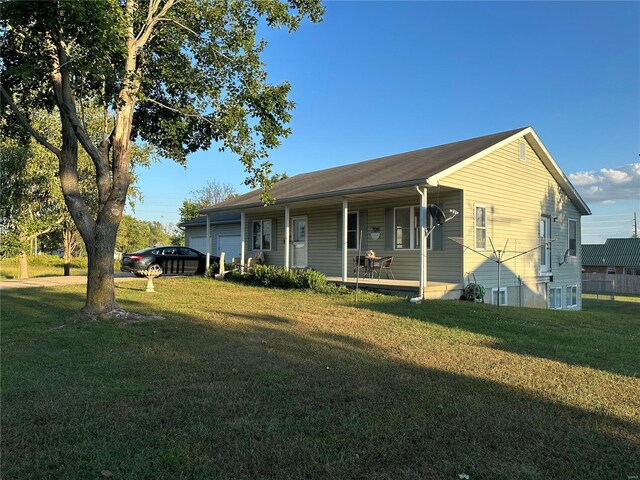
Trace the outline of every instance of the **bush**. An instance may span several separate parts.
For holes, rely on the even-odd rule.
[[[345,287],[339,287],[331,283],[327,282],[326,277],[323,273],[310,269],[302,270],[287,270],[283,267],[278,266],[260,265],[256,265],[248,274],[241,274],[237,272],[233,272],[224,278],[248,284],[273,288],[311,290],[322,293],[344,293],[348,291]]]

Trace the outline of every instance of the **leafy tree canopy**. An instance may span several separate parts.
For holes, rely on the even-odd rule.
[[[290,121],[293,102],[288,99],[290,83],[270,84],[260,57],[267,43],[258,37],[259,19],[264,18],[268,26],[295,31],[306,16],[315,22],[321,20],[323,8],[318,0],[236,0],[154,0],[139,2],[112,0],[31,2],[20,0],[4,2],[0,33],[3,85],[25,112],[41,108],[52,109],[56,103],[50,83],[52,56],[63,47],[76,99],[99,98],[114,112],[122,95],[121,87],[128,81],[137,81],[137,100],[131,135],[132,140],[139,139],[154,147],[160,155],[184,164],[189,153],[209,148],[214,141],[222,151],[227,149],[238,155],[247,170],[246,185],[270,187],[270,165],[265,159],[268,150],[277,147],[290,130],[286,125]],[[130,31],[140,45],[135,72],[127,71],[123,59],[129,55]],[[140,8],[148,3],[152,9]]]
[[[288,125],[293,104],[288,97],[289,83],[270,84],[261,57],[266,44],[257,34],[262,21],[274,28],[297,29],[304,18],[320,21],[324,10],[319,0],[49,0],[40,1],[4,0],[0,22],[0,76],[0,109],[8,121],[0,126],[0,134],[16,139],[18,125],[58,158],[60,179],[65,202],[86,246],[89,266],[85,312],[91,315],[117,311],[113,278],[113,253],[131,179],[132,141],[140,141],[163,156],[184,164],[188,154],[214,145],[237,154],[247,173],[246,185],[263,187],[262,201],[269,202],[270,164],[266,159],[268,150],[277,147],[290,132]],[[82,196],[79,184],[78,157],[79,145],[93,161],[98,198],[98,212],[94,215]],[[111,122],[96,139],[82,122],[83,103],[95,100],[111,114]],[[32,125],[31,112],[42,110],[53,112],[56,107],[61,121],[60,144]]]

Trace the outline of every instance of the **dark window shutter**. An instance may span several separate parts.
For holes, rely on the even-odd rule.
[[[431,236],[432,240],[433,250],[440,251],[444,249],[444,235],[445,225],[438,225],[433,231]],[[444,209],[442,204],[437,206]]]
[[[385,250],[392,251],[394,246],[394,208],[386,208],[385,211],[384,241],[385,241]]]
[[[368,248],[368,210],[359,210],[359,230],[362,231],[362,241],[361,248],[364,253]],[[357,235],[360,235],[359,231]]]
[[[271,220],[271,250],[273,251],[277,251],[277,244],[278,246],[277,237],[277,221],[274,217]]]
[[[341,211],[337,213],[337,241],[336,246],[337,250],[341,250],[342,244],[342,213]]]

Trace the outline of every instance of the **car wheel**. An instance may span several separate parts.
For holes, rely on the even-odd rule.
[[[159,277],[163,274],[163,270],[162,266],[156,263],[149,265],[147,269],[148,272],[155,274],[155,276]]]

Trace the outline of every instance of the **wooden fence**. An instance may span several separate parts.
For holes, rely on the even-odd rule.
[[[595,293],[608,294],[612,293],[619,294],[640,294],[640,276],[619,274],[593,273],[582,273],[582,291],[585,293]]]

